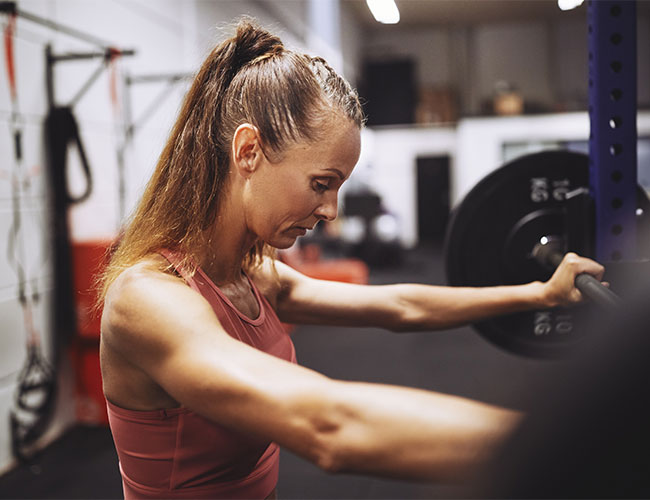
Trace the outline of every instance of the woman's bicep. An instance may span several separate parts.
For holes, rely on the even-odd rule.
[[[278,263],[277,267],[282,285],[282,291],[277,300],[277,311],[281,320],[289,323],[334,325],[341,326],[381,326],[390,328],[396,320],[400,307],[395,301],[394,286],[371,286],[315,279],[308,277],[284,264]]]

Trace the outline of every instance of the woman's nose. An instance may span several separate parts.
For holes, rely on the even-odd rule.
[[[327,221],[333,221],[337,217],[338,213],[338,209],[337,194],[333,192],[322,204],[317,207],[315,214],[319,219]]]

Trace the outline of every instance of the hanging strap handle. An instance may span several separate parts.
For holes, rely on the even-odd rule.
[[[52,188],[56,194],[58,208],[62,210],[68,205],[82,202],[90,196],[93,186],[91,170],[85,152],[80,136],[78,127],[71,108],[63,106],[51,108],[45,121],[48,141],[48,153],[50,157],[50,164]],[[79,195],[75,196],[70,193],[67,180],[67,151],[70,143],[75,143],[78,152],[86,182],[85,190]]]
[[[78,203],[86,200],[91,195],[93,184],[91,171],[80,136],[78,126],[70,109],[71,130],[72,129],[73,136],[81,162],[82,167],[86,180],[86,188],[83,193],[75,197],[68,192],[68,199],[71,204]]]

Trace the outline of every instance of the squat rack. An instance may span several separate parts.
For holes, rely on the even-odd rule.
[[[637,134],[636,115],[637,93],[636,0],[589,0],[588,5],[589,89],[589,109],[590,125],[589,148],[589,164],[590,192],[594,202],[595,245],[594,256],[600,262],[637,259],[637,230],[636,226],[637,192]]]

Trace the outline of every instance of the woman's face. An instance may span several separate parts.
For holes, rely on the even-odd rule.
[[[311,229],[321,220],[331,221],[337,217],[337,198],[340,187],[350,175],[359,158],[360,150],[360,131],[354,123],[348,120],[332,120],[324,129],[324,139],[313,143],[300,143],[289,147],[279,162],[271,163],[265,158],[261,160],[261,165],[249,180],[246,214],[248,229],[268,244],[277,248],[287,248],[294,244],[295,240]]]

